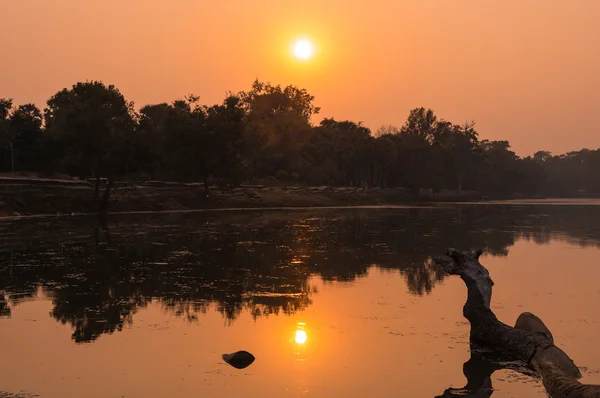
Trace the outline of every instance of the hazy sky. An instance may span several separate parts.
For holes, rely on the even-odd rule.
[[[600,0],[372,0],[368,1],[307,0],[299,1],[249,0],[209,1],[193,0],[0,0],[0,24],[3,34],[0,68],[0,97],[13,97],[16,103],[33,102],[41,106],[57,90],[83,80],[99,80],[115,85],[139,107],[149,103],[168,102],[190,93],[198,94],[205,103],[220,102],[227,91],[247,90],[255,78],[282,84],[294,84],[308,89],[322,108],[321,116],[361,121],[374,130],[382,124],[403,124],[410,109],[421,106],[430,107],[441,117],[457,123],[475,119],[482,139],[508,139],[519,154],[525,155],[542,148],[556,153],[588,147],[600,148],[600,128],[595,113],[600,104]],[[311,36],[319,50],[311,62],[294,61],[289,49],[296,36]]]

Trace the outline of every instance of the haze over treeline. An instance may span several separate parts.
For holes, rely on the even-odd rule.
[[[210,183],[233,185],[268,178],[315,185],[405,188],[416,194],[424,189],[439,192],[443,190],[474,191],[493,197],[510,197],[516,195],[545,195],[562,196],[600,193],[600,150],[584,150],[555,155],[543,150],[544,142],[539,143],[540,151],[531,157],[519,157],[512,151],[508,141],[492,141],[481,139],[474,122],[448,121],[438,118],[430,108],[414,108],[402,126],[383,126],[374,132],[359,122],[326,118],[317,125],[311,125],[311,117],[320,112],[312,95],[305,90],[294,86],[281,87],[256,80],[248,91],[228,94],[220,104],[204,105],[196,95],[168,103],[150,104],[138,109],[115,88],[98,81],[78,83],[53,95],[43,111],[32,104],[14,105],[11,99],[0,99],[0,170],[37,172],[47,175],[64,174],[84,178],[107,178],[109,189],[116,179],[147,179],[203,182],[208,195]]]
[[[306,0],[299,2],[263,0],[229,2],[188,0],[112,0],[92,1],[70,0],[1,0],[0,24],[11,39],[3,41],[3,58],[0,67],[0,95],[14,98],[17,104],[32,102],[43,108],[47,98],[57,89],[92,77],[115,85],[138,105],[170,101],[190,93],[200,93],[204,103],[219,103],[225,90],[244,91],[255,77],[285,85],[293,82],[316,96],[323,111],[312,120],[317,124],[322,117],[360,121],[374,130],[386,123],[402,124],[411,108],[422,105],[434,109],[437,115],[451,121],[475,120],[484,138],[510,141],[514,151],[521,156],[532,155],[541,145],[554,153],[600,147],[600,134],[593,116],[600,101],[600,1],[522,0],[494,1],[468,0],[374,0],[370,1]],[[290,50],[297,37],[309,38],[317,49],[311,61],[299,61]]]

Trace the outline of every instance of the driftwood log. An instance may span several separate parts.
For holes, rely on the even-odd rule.
[[[540,319],[531,313],[524,313],[519,316],[514,328],[499,321],[490,308],[493,282],[487,269],[480,264],[479,259],[481,251],[472,252],[448,249],[446,255],[435,259],[436,263],[440,264],[448,274],[460,276],[467,286],[468,294],[467,300],[463,308],[463,314],[471,324],[470,343],[491,348],[526,363],[539,375],[548,394],[553,398],[600,398],[600,385],[584,385],[577,380],[582,377],[580,371],[568,355],[555,345],[552,334]]]

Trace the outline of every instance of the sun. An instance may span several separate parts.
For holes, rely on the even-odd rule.
[[[296,343],[301,345],[306,343],[307,339],[307,335],[305,331],[303,330],[297,330],[295,334],[295,339],[294,339]]]
[[[298,39],[294,42],[293,49],[293,53],[296,58],[300,60],[307,60],[311,58],[314,54],[314,44],[309,40],[304,38],[302,39]]]

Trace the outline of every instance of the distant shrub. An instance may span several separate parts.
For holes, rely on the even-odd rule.
[[[276,173],[276,179],[281,180],[287,180],[289,179],[289,175],[287,171],[285,170],[278,170]]]
[[[295,181],[301,180],[300,179],[301,176],[300,173],[296,172],[292,172],[291,175],[291,179]]]

